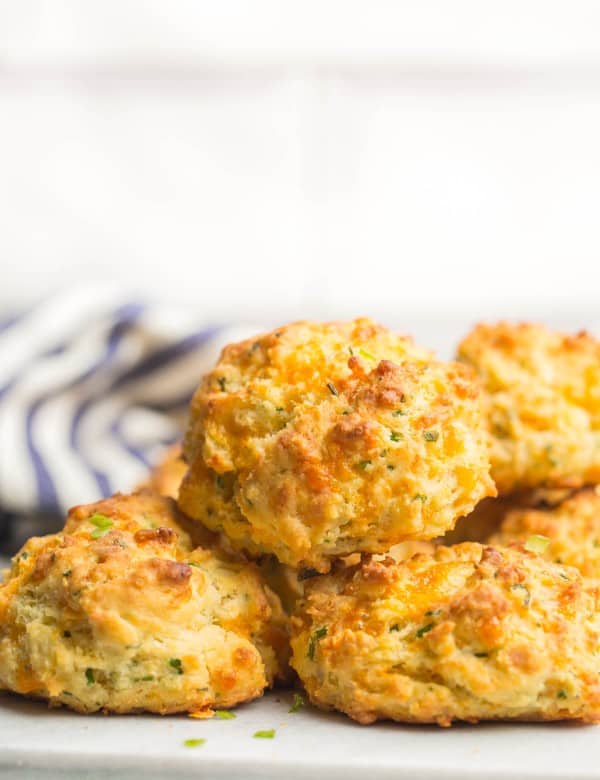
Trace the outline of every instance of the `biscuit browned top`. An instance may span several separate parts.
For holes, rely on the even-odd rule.
[[[503,322],[496,325],[479,324],[464,340],[457,351],[459,359],[473,366],[483,380],[487,412],[492,440],[492,475],[501,494],[542,486],[574,488],[587,483],[600,483],[600,343],[586,332],[570,335],[550,331],[541,325],[529,324],[515,325]]]
[[[470,370],[458,364],[437,361],[406,339],[365,319],[346,323],[295,323],[253,340],[226,347],[216,368],[205,377],[194,398],[184,450],[190,468],[180,490],[180,507],[213,530],[224,530],[233,544],[254,554],[272,552],[284,563],[327,570],[330,559],[359,551],[381,552],[404,540],[432,538],[444,532],[483,497],[495,493],[488,471],[487,440],[482,418],[479,387]]]
[[[307,581],[305,598],[297,605],[292,634],[292,662],[315,704],[327,708],[336,707],[364,724],[380,718],[448,725],[452,720],[507,719],[535,720],[573,718],[600,719],[600,669],[597,652],[600,630],[597,589],[587,587],[575,569],[550,563],[520,547],[499,548],[467,543],[451,547],[438,547],[434,554],[419,554],[404,562],[366,560],[354,569],[340,568],[337,572]]]

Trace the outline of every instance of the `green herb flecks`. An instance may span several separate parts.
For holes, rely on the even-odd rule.
[[[114,524],[112,518],[100,513],[95,513],[88,518],[88,522],[97,527],[92,531],[90,535],[92,539],[97,539],[102,537],[107,534]]]
[[[326,385],[330,392],[333,396],[338,396],[339,394],[336,387],[335,386],[331,381],[327,381]]]
[[[271,729],[267,730],[260,730],[255,732],[253,736],[255,738],[266,739],[270,739],[274,738],[275,734],[275,729]]]
[[[187,748],[193,748],[203,746],[206,742],[206,738],[191,738],[183,741],[183,746]]]
[[[310,660],[314,660],[314,657],[317,643],[323,638],[327,635],[327,627],[321,627],[314,632],[310,638],[309,642],[308,647],[307,655]]]
[[[216,718],[225,720],[226,719],[235,719],[236,717],[235,713],[232,712],[227,710],[216,710],[215,712],[215,716]]]
[[[85,675],[87,683],[87,685],[91,685],[95,683],[96,682],[95,677],[94,670],[91,668],[87,668],[85,671]]]
[[[356,464],[360,469],[365,470],[366,470],[366,468],[372,464],[372,460],[362,460]]]
[[[359,354],[363,357],[368,360],[374,361],[376,360],[375,356],[365,349],[361,347],[360,349],[359,347]]]
[[[428,431],[424,431],[423,436],[426,442],[435,442],[437,441],[439,437],[439,433],[437,431],[427,430]]]
[[[398,623],[396,623],[390,626],[389,630],[390,634],[392,632],[398,632],[400,629],[400,627]]]
[[[512,591],[519,591],[523,593],[523,605],[526,607],[530,605],[531,595],[529,590],[524,584],[518,583],[511,586]]]
[[[474,655],[475,657],[480,658],[486,658],[490,655],[489,654],[488,652],[482,652],[475,652]]]
[[[548,537],[536,534],[529,536],[524,545],[524,548],[528,551],[533,553],[542,554],[546,551],[550,543],[550,539]]]
[[[220,389],[223,393],[226,389],[226,378],[222,376],[217,379]]]
[[[394,442],[398,442],[400,441],[404,438],[402,434],[395,431],[391,431],[390,436],[390,440]]]
[[[434,623],[429,623],[427,624],[416,631],[415,636],[418,639],[422,638],[424,635],[431,631],[434,627]]]
[[[423,503],[427,502],[427,498],[428,498],[426,494],[418,493],[413,496],[413,501],[420,501]]]
[[[557,698],[562,699],[568,699],[567,694],[563,689],[559,690],[557,694]]]
[[[174,669],[178,675],[182,675],[184,672],[181,659],[177,658],[171,658],[168,662],[170,667]]]
[[[292,705],[289,710],[290,713],[295,713],[299,711],[303,707],[305,703],[303,696],[297,693],[294,693],[293,701]]]

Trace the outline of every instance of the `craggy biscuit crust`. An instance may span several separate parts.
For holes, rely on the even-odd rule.
[[[215,551],[193,545],[171,500],[150,494],[118,495],[97,503],[72,509],[62,534],[30,539],[15,558],[8,579],[0,588],[0,687],[41,698],[84,712],[100,710],[126,713],[143,710],[161,713],[206,711],[213,707],[227,707],[258,697],[282,670],[280,662],[287,650],[286,623],[277,597],[264,586],[255,565],[230,559]]]
[[[496,325],[479,324],[464,340],[458,348],[458,359],[473,366],[483,380],[491,438],[492,475],[501,494],[542,486],[575,488],[587,484],[600,483],[600,343],[589,334],[565,335],[535,324],[514,325],[502,322]]]
[[[600,719],[600,684],[598,666],[599,615],[597,590],[585,587],[577,570],[551,563],[518,547],[496,548],[467,543],[453,547],[438,547],[434,555],[417,555],[402,563],[367,560],[353,569],[344,569],[311,580],[292,620],[292,662],[314,704],[325,709],[339,709],[363,724],[380,719],[447,725],[456,720],[476,721],[481,719],[530,720],[579,719],[592,722]]]
[[[539,552],[547,560],[562,563],[576,567],[584,576],[600,580],[600,487],[581,490],[555,507],[538,509],[526,508],[515,508],[507,512],[499,528],[489,539],[489,543],[495,545],[503,545],[513,542],[526,542],[533,535],[542,536],[549,540],[545,549]]]
[[[345,323],[295,323],[255,339],[226,347],[216,368],[205,377],[195,395],[183,451],[190,468],[180,489],[179,503],[184,511],[213,530],[224,531],[235,546],[254,555],[273,552],[284,564],[326,571],[332,558],[358,552],[383,552],[400,541],[435,538],[452,526],[457,517],[470,511],[481,498],[496,493],[489,476],[488,445],[482,416],[479,387],[470,370],[458,364],[439,362],[407,340],[366,319]]]

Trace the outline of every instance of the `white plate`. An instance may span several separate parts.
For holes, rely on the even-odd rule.
[[[271,693],[259,701],[237,709],[235,720],[196,720],[186,717],[130,716],[82,716],[63,710],[48,710],[43,703],[32,702],[8,695],[0,697],[0,777],[4,780],[52,780],[56,778],[152,780],[159,778],[250,780],[256,778],[284,780],[366,780],[446,780],[534,780],[600,778],[600,731],[598,727],[561,724],[483,724],[445,729],[384,723],[363,727],[340,715],[323,713],[307,705],[298,713],[289,713],[292,694],[288,691]],[[254,731],[276,728],[274,739],[254,739]],[[206,738],[202,747],[187,748],[182,744],[187,738]]]

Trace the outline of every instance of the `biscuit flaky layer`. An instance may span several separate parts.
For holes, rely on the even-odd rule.
[[[7,580],[0,588],[0,687],[46,699],[86,713],[97,710],[124,712],[144,710],[156,712],[201,711],[216,707],[228,707],[260,696],[281,672],[287,644],[285,620],[277,598],[263,584],[255,566],[228,558],[215,550],[194,546],[172,501],[149,494],[119,495],[97,503],[72,509],[62,534],[30,539],[15,558]]]
[[[292,662],[314,704],[326,709],[339,709],[363,724],[380,719],[448,725],[455,720],[475,721],[485,719],[523,720],[600,719],[600,685],[598,655],[600,632],[597,591],[572,568],[550,563],[520,547],[496,548],[469,542],[453,547],[439,547],[434,554],[417,555],[405,562],[367,560],[360,565],[311,580],[292,620]]]
[[[484,396],[492,441],[492,475],[501,494],[543,486],[575,488],[588,483],[600,483],[600,342],[585,332],[569,335],[553,332],[540,325],[500,323],[496,325],[479,324],[464,340],[458,348],[458,358],[476,369],[484,384]]]
[[[479,386],[471,371],[460,364],[439,362],[409,340],[363,318],[347,323],[296,323],[251,340],[225,348],[215,369],[204,378],[193,400],[184,452],[189,468],[178,497],[181,508],[214,531],[224,531],[233,545],[252,554],[273,553],[285,564],[327,571],[331,559],[357,552],[383,552],[400,541],[439,537],[483,498],[496,493],[489,475],[488,443],[482,413]]]

